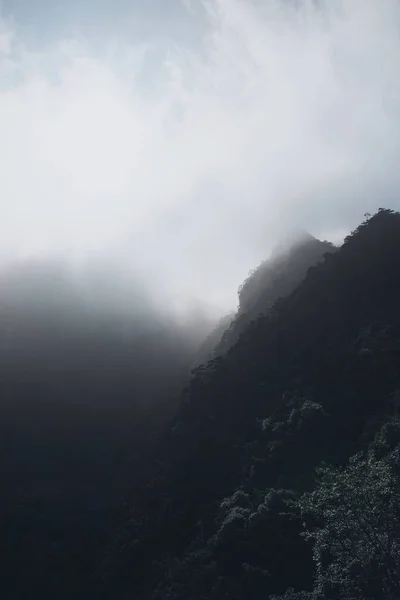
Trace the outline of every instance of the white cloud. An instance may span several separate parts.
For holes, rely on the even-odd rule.
[[[341,231],[355,226],[364,213],[385,205],[398,206],[400,122],[399,118],[400,8],[396,0],[341,0],[316,3],[306,0],[299,3],[233,0],[213,0],[207,3],[209,24],[201,49],[166,47],[163,63],[149,66],[148,55],[155,48],[118,43],[106,57],[68,40],[61,40],[56,47],[35,53],[9,28],[0,28],[0,201],[1,205],[0,244],[4,255],[44,255],[91,256],[103,253],[123,256],[150,278],[161,292],[186,302],[195,297],[225,306],[235,301],[235,289],[248,270],[266,255],[279,228],[306,227],[316,234]]]
[[[10,26],[5,24],[3,26],[0,22],[0,56],[4,57],[8,55],[11,51],[14,38],[13,32],[10,28]]]

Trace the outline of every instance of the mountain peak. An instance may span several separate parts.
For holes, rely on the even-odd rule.
[[[281,255],[289,252],[296,248],[312,243],[320,241],[307,231],[302,229],[297,229],[287,232],[283,235],[281,235],[278,241],[275,245],[273,249],[271,255],[271,259]]]

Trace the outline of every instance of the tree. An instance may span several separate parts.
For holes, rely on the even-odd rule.
[[[381,431],[367,452],[354,455],[345,468],[323,467],[318,470],[316,488],[311,492],[305,493],[298,502],[301,512],[307,523],[307,530],[303,535],[313,543],[313,552],[316,566],[315,585],[311,598],[328,600],[340,598],[346,600],[398,599],[400,592],[400,481],[399,476],[400,456],[398,443],[389,452],[383,453],[387,443]],[[394,421],[396,431],[400,430],[400,422]],[[393,438],[393,427],[388,430]]]

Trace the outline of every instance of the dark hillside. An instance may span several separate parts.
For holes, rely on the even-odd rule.
[[[309,268],[323,260],[325,254],[337,250],[330,242],[323,242],[308,234],[302,236],[286,248],[277,250],[269,260],[264,261],[252,272],[239,289],[239,305],[238,312],[216,348],[215,355],[221,355],[236,343],[248,325],[262,314],[267,314],[276,301],[289,295],[304,278]]]
[[[116,568],[118,581],[138,597],[180,599],[264,598],[291,588],[312,590],[314,569],[311,546],[299,535],[304,525],[298,498],[315,487],[314,469],[323,461],[338,466],[346,463],[354,453],[365,450],[393,408],[400,383],[400,214],[383,209],[360,225],[339,250],[325,256],[323,262],[309,269],[306,278],[289,296],[276,302],[269,314],[261,316],[247,326],[237,343],[223,356],[198,368],[185,392],[176,418],[159,451],[157,470],[135,504],[133,518],[126,534],[130,550],[116,551],[107,568],[112,572]],[[343,596],[342,590],[333,595],[318,588],[312,598],[384,598],[366,584],[368,577],[364,574],[364,595]],[[318,572],[319,586],[336,559],[332,552]],[[389,572],[385,562],[379,569],[382,590]],[[378,462],[375,469],[391,469],[391,464]],[[360,463],[361,478],[372,477]],[[372,545],[368,561],[378,560]],[[353,543],[362,545],[355,528]],[[353,584],[362,575],[348,574]],[[360,570],[368,558],[360,558]],[[349,485],[344,478],[337,485]]]
[[[215,327],[201,345],[196,354],[193,366],[195,368],[215,357],[217,349],[226,331],[234,319],[234,313],[230,313],[221,318]]]
[[[263,261],[257,268],[250,272],[249,276],[239,288],[238,292],[239,306],[235,315],[228,315],[224,317],[203,344],[199,351],[195,366],[221,355],[235,344],[248,325],[262,314],[267,314],[278,299],[288,296],[305,277],[308,269],[323,260],[325,254],[337,250],[330,242],[323,242],[308,234],[303,234],[290,243],[276,249],[268,260]]]

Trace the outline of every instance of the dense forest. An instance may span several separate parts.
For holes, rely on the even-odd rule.
[[[340,249],[307,235],[261,264],[239,289],[239,310],[221,321],[211,334],[179,344],[176,330],[156,327],[148,334],[116,336],[113,328],[65,325],[61,330],[58,312],[56,326],[17,314],[11,333],[2,330],[2,439],[5,477],[1,503],[2,584],[7,599],[56,597],[133,598],[141,600],[269,599],[274,600],[379,600],[400,598],[400,213],[382,208],[347,237]],[[10,315],[3,313],[3,322],[10,324]],[[155,401],[146,405],[146,395]],[[195,364],[190,378],[186,372]]]
[[[121,591],[130,588],[134,597],[153,598],[297,598],[397,598],[399,593],[399,495],[398,446],[400,427],[396,411],[400,385],[400,326],[398,309],[400,298],[400,214],[382,210],[362,223],[339,249],[326,253],[322,261],[308,269],[306,277],[294,290],[246,326],[238,341],[223,355],[198,368],[184,394],[177,414],[157,450],[145,484],[138,495],[129,524],[107,563],[110,580],[119,583]]]

